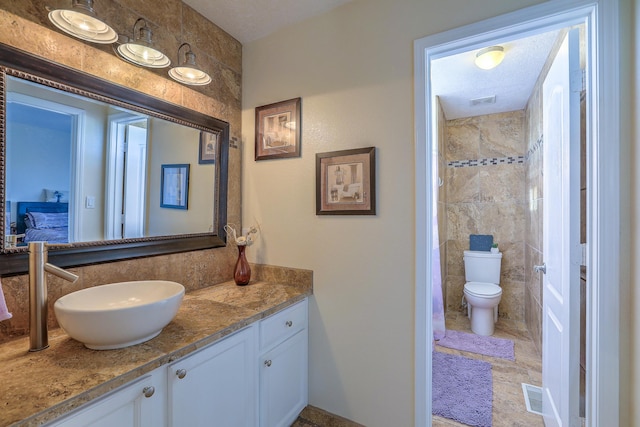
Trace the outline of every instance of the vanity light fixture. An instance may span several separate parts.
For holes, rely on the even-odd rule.
[[[127,41],[117,46],[116,51],[121,58],[131,63],[145,67],[156,68],[164,68],[170,65],[171,61],[166,55],[159,50],[153,47],[152,38],[152,33],[146,22],[143,18],[139,18],[134,25],[133,32],[134,38]]]
[[[504,58],[504,48],[501,46],[491,46],[480,50],[476,53],[475,65],[482,69],[487,70],[494,68],[501,63]]]
[[[116,32],[108,25],[96,17],[96,14],[93,8],[93,0],[72,0],[71,7],[54,9],[47,6],[49,20],[59,29],[70,35],[86,41],[103,44],[110,44],[115,42],[118,37]]]
[[[210,76],[196,65],[196,56],[191,49],[191,46],[187,43],[183,43],[178,49],[178,66],[171,68],[168,73],[171,78],[181,83],[189,85],[208,85],[212,80]],[[188,50],[182,56],[181,52],[185,46]]]

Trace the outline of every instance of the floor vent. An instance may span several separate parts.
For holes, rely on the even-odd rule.
[[[542,391],[541,387],[530,385],[531,384],[522,383],[522,387],[527,410],[527,411],[535,414],[542,415]]]

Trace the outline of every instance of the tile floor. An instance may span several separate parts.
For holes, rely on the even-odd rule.
[[[501,318],[496,324],[494,337],[513,339],[515,346],[515,362],[507,360],[436,346],[437,351],[465,356],[484,360],[492,364],[493,386],[493,427],[511,427],[515,426],[530,427],[544,426],[542,416],[527,412],[524,400],[521,383],[525,383],[540,386],[542,381],[541,370],[541,358],[524,326]],[[446,316],[446,328],[471,333],[469,320],[464,313],[448,312]],[[466,426],[465,425],[442,417],[432,416],[432,427]]]
[[[303,410],[296,421],[292,425],[291,427],[364,427],[362,425],[346,419],[310,405],[308,405]]]
[[[500,319],[496,325],[495,337],[512,339],[515,344],[515,362],[503,359],[480,355],[437,346],[437,350],[444,353],[458,354],[487,361],[492,364],[493,384],[493,427],[545,427],[541,416],[527,412],[521,385],[523,382],[537,386],[541,386],[541,356],[537,351],[524,325]],[[320,409],[308,405],[291,427],[353,427],[362,425],[341,418]],[[446,315],[446,328],[471,333],[469,320],[464,313],[450,312]],[[465,425],[442,417],[432,416],[432,427],[438,427],[465,426]]]

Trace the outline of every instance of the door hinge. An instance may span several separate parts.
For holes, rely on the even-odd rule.
[[[586,75],[584,70],[576,70],[571,73],[570,77],[571,81],[570,85],[571,87],[571,91],[575,93],[580,93],[585,91],[586,83]]]
[[[587,245],[586,243],[582,243],[580,244],[581,248],[581,266],[587,266]]]

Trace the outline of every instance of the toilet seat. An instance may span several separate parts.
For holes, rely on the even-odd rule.
[[[501,287],[497,285],[492,283],[476,282],[467,282],[464,286],[464,292],[472,296],[480,298],[492,298],[501,295],[502,291]]]

